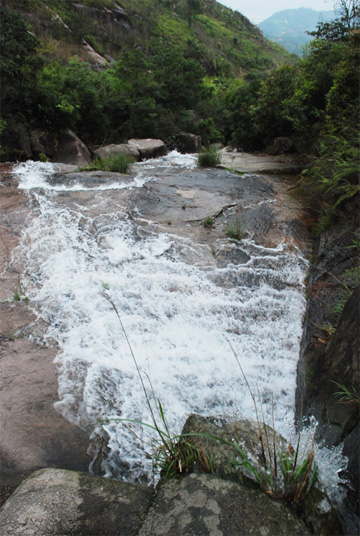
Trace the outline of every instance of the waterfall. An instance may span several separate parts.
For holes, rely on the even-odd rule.
[[[188,415],[193,412],[225,418],[255,418],[253,402],[231,347],[233,348],[254,394],[259,393],[269,423],[273,404],[276,430],[286,436],[292,433],[296,371],[305,305],[304,282],[307,263],[301,251],[292,243],[283,239],[273,247],[266,247],[249,236],[238,242],[231,242],[224,236],[217,237],[215,247],[191,238],[191,226],[185,224],[183,233],[143,214],[136,203],[137,195],[147,196],[148,189],[168,173],[193,173],[196,157],[174,152],[163,158],[136,164],[130,177],[114,174],[114,178],[104,180],[101,174],[59,174],[51,164],[25,163],[17,167],[19,187],[27,192],[32,203],[31,217],[18,253],[24,260],[23,288],[38,316],[48,327],[34,332],[33,337],[58,346],[59,400],[55,407],[70,421],[79,424],[95,438],[106,432],[107,450],[106,473],[133,480],[142,479],[151,472],[150,429],[146,427],[135,434],[115,418],[132,419],[152,424],[151,419],[135,364],[114,308],[105,295],[110,297],[117,309],[150,397],[161,399],[170,431],[179,433]],[[232,254],[219,264],[213,251],[220,252],[229,247]]]

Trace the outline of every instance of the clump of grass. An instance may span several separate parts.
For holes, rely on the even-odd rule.
[[[209,216],[210,217],[205,218],[203,221],[203,226],[206,228],[212,228],[212,227],[214,223],[214,222],[213,218]]]
[[[25,301],[29,301],[29,299],[24,293],[24,291],[20,283],[19,282],[18,286],[13,295],[13,297],[12,301],[14,302]]]
[[[210,148],[202,150],[198,155],[198,165],[202,167],[216,167],[221,161],[221,157],[219,152],[215,149],[210,147]]]
[[[265,422],[264,413],[259,394],[259,398],[262,417],[262,423],[260,422],[258,409],[255,398],[234,349],[228,341],[237,362],[254,404],[258,429],[258,434],[261,451],[261,457],[254,458],[251,453],[245,453],[234,443],[240,458],[232,461],[233,465],[244,466],[257,481],[267,494],[276,499],[282,499],[292,502],[297,502],[301,496],[308,492],[316,481],[318,476],[318,471],[314,461],[314,456],[316,432],[316,427],[313,435],[310,451],[306,453],[300,453],[300,447],[302,416],[302,400],[301,398],[300,421],[296,449],[289,443],[286,450],[278,450],[274,425],[274,404],[272,404],[272,438],[271,429]]]
[[[240,220],[236,220],[236,221],[228,226],[226,230],[226,236],[231,239],[234,240],[239,240],[244,237],[244,233],[242,228],[242,224]]]
[[[82,171],[104,171],[117,172],[125,174],[129,174],[129,166],[134,160],[123,153],[119,153],[108,157],[97,159],[92,162],[87,166],[79,168],[81,172]]]
[[[333,383],[338,387],[338,391],[334,392],[333,396],[338,399],[338,402],[342,404],[355,404],[360,406],[360,394],[353,385],[348,388],[343,384],[333,381]]]

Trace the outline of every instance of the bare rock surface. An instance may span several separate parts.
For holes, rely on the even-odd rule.
[[[200,535],[223,536],[235,535],[288,536],[306,535],[311,534],[302,522],[297,519],[284,504],[273,501],[260,491],[249,489],[237,483],[223,480],[215,476],[194,473],[180,479],[175,479],[165,482],[160,488],[143,525],[139,533],[142,536],[196,536]]]
[[[303,415],[316,418],[319,422],[317,438],[325,441],[329,448],[343,444],[343,453],[348,459],[347,471],[344,476],[351,484],[345,487],[347,495],[341,507],[345,534],[360,534],[359,498],[360,488],[359,458],[360,408],[356,397],[360,387],[360,370],[359,365],[360,343],[360,291],[358,274],[359,252],[355,237],[359,237],[360,213],[359,196],[345,202],[342,214],[332,227],[323,231],[316,241],[313,253],[312,264],[308,282],[308,297],[300,356],[298,367],[296,401],[299,414],[303,395]],[[335,392],[341,392],[341,384],[355,396],[346,398],[345,393],[336,397]]]
[[[0,512],[0,533],[4,536],[22,535],[26,536],[65,535],[75,534],[87,536],[123,535],[130,536],[138,534],[140,526],[143,521],[153,494],[153,489],[142,486],[92,476],[85,473],[53,469],[44,469],[34,473],[25,481],[21,485],[5,504]]]
[[[22,294],[20,280],[23,267],[13,260],[13,251],[17,247],[28,216],[28,200],[25,194],[16,188],[16,181],[11,177],[11,165],[2,165],[0,169],[1,186],[0,191],[0,432],[0,492],[2,501],[8,497],[26,476],[40,467],[54,466],[87,471],[90,459],[86,453],[88,446],[87,436],[81,429],[69,423],[52,407],[57,398],[57,371],[53,361],[56,354],[56,348],[45,347],[27,339],[39,322],[31,310],[29,303]]]
[[[224,148],[221,152],[221,165],[224,167],[229,168],[235,171],[247,173],[248,172],[253,173],[257,172],[270,173],[298,173],[303,167],[303,165],[296,156],[279,155],[255,154],[232,151],[229,151],[228,148]]]
[[[90,163],[91,159],[90,151],[75,133],[68,129],[59,139],[59,143],[52,157],[51,162],[69,164],[80,166],[88,165]]]
[[[166,155],[168,151],[166,145],[162,140],[158,139],[153,139],[147,138],[149,139],[132,139],[128,140],[128,145],[138,150],[142,159],[146,159],[158,157]]]
[[[140,153],[138,149],[134,145],[126,144],[111,144],[99,148],[94,151],[95,155],[100,158],[111,157],[111,156],[123,153],[127,156],[132,158],[136,161],[140,161]]]
[[[182,153],[194,153],[200,151],[202,145],[202,141],[201,136],[186,132],[180,132],[177,137],[176,144],[178,150]]]

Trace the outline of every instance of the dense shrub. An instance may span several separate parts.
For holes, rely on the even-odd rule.
[[[221,161],[220,153],[215,149],[210,147],[210,148],[202,150],[198,155],[198,165],[202,167],[216,167]]]

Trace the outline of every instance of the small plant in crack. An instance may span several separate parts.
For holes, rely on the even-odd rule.
[[[228,226],[226,230],[226,235],[229,239],[234,240],[239,240],[244,237],[244,233],[242,228],[242,224],[240,220],[236,220],[236,221]]]
[[[204,228],[212,228],[214,223],[214,222],[213,218],[209,216],[203,220],[203,224]]]

